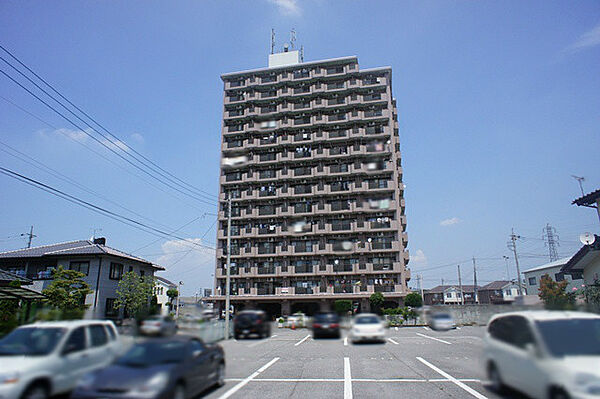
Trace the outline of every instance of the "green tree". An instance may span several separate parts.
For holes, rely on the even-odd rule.
[[[339,314],[344,314],[349,312],[352,308],[352,301],[350,300],[336,300],[334,303],[334,307],[335,311]]]
[[[404,303],[406,306],[413,307],[417,308],[422,306],[423,302],[423,300],[420,294],[416,292],[412,292],[408,294],[407,294],[404,300]]]
[[[0,337],[8,333],[18,326],[19,300],[15,298],[16,299],[4,299],[0,300]],[[9,287],[13,287],[17,288],[21,286],[21,282],[17,280],[9,282]]]
[[[540,278],[539,297],[544,302],[546,309],[557,310],[571,310],[575,308],[576,294],[566,292],[566,288],[569,282],[565,280],[558,282],[553,281],[547,273]]]
[[[41,292],[47,297],[46,302],[59,311],[57,317],[64,319],[78,319],[83,317],[85,310],[90,306],[85,304],[85,299],[87,295],[93,292],[84,280],[85,274],[78,271],[66,269],[59,265],[58,268],[53,271],[52,276],[53,279],[49,286]]]
[[[150,309],[151,299],[153,296],[154,287],[155,283],[153,278],[148,276],[141,277],[133,271],[124,274],[122,278],[118,283],[118,287],[116,291],[117,297],[115,304],[118,308],[123,309],[125,314],[131,317],[141,318],[148,314]]]
[[[166,295],[169,297],[170,301],[169,306],[170,310],[172,310],[174,301],[178,296],[179,294],[177,289],[173,288],[172,288],[168,290],[167,289]]]
[[[384,302],[384,298],[383,294],[379,292],[374,292],[369,298],[369,303],[370,301],[371,308],[374,312],[379,313],[382,306]]]
[[[403,307],[405,308],[401,308],[401,312],[402,316],[405,321],[413,320],[413,323],[416,324],[416,320],[418,316],[418,314],[414,309],[407,307]]]
[[[593,284],[589,284],[582,287],[581,292],[580,290],[582,296],[586,303],[588,310],[595,312],[600,312],[600,280],[596,279]]]

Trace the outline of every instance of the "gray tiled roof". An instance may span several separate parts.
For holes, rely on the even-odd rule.
[[[457,284],[455,285],[449,285],[437,286],[427,291],[429,292],[426,293],[441,293],[445,291],[446,289],[453,288],[459,289],[459,285]],[[474,292],[474,286],[472,285],[462,285],[462,288],[463,292]],[[477,288],[480,289],[480,287]]]
[[[161,266],[155,265],[151,262],[104,245],[96,244],[90,240],[80,240],[68,242],[48,245],[18,250],[5,252],[0,253],[0,259],[21,258],[35,258],[53,256],[84,255],[109,255],[148,264],[155,268],[165,270]]]
[[[497,280],[485,285],[479,289],[482,291],[485,290],[496,290],[501,289],[507,285],[512,284],[514,283],[510,281]]]
[[[32,280],[22,277],[19,276],[13,273],[6,271],[0,269],[0,282],[4,282],[21,281],[22,284],[28,285],[32,284]]]
[[[163,277],[155,275],[154,277],[158,280],[169,286],[176,287],[177,285],[169,280]]]

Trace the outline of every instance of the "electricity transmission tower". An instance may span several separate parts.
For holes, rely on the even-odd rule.
[[[559,237],[556,233],[556,229],[551,226],[552,225],[547,224],[543,230],[542,239],[544,240],[545,244],[548,248],[550,261],[551,262],[558,260],[558,252],[557,248],[560,244],[559,243]]]

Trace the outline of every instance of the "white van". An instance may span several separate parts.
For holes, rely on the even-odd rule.
[[[524,311],[499,314],[490,319],[484,341],[484,354],[489,379],[494,389],[500,392],[505,385],[520,391],[533,398],[548,398],[552,399],[565,398],[598,398],[600,394],[600,315],[580,312],[543,311]]]
[[[42,399],[56,394],[69,392],[74,388],[80,377],[91,371],[105,366],[112,362],[122,349],[117,330],[112,322],[103,320],[79,320],[75,321],[41,322],[19,327],[0,340],[0,399]]]

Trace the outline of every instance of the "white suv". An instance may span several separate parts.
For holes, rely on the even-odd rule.
[[[42,322],[19,327],[0,340],[0,399],[18,399],[45,398],[55,394],[68,392],[74,388],[80,377],[88,372],[107,365],[120,353],[120,342],[118,333],[112,322],[101,320],[80,320],[76,321]]]
[[[600,315],[580,312],[543,311],[525,311],[500,314],[495,316],[490,320],[484,340],[484,355],[489,379],[494,389],[500,391],[507,385],[534,398],[600,398]]]

